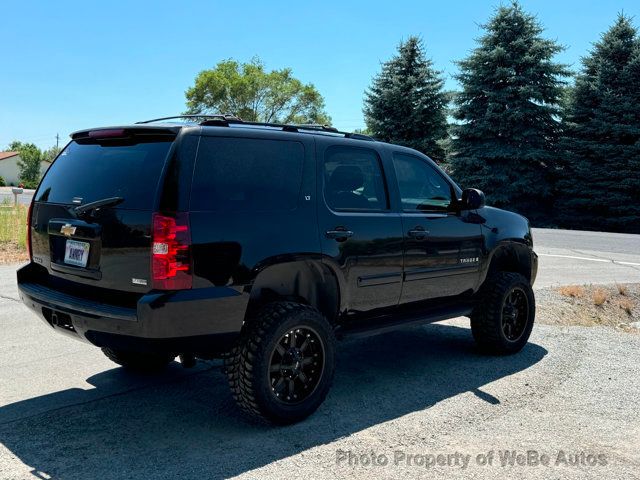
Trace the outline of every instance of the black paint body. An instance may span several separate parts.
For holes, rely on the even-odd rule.
[[[229,350],[247,316],[271,300],[285,298],[315,305],[335,326],[338,332],[385,330],[379,326],[403,326],[419,320],[434,321],[471,312],[479,289],[493,268],[522,272],[533,284],[538,266],[527,220],[519,215],[489,207],[465,211],[458,202],[463,191],[426,156],[409,149],[380,142],[346,138],[329,134],[287,132],[275,129],[185,126],[161,127],[176,135],[165,162],[151,209],[131,209],[119,205],[102,208],[90,216],[75,214],[74,205],[48,202],[40,190],[36,191],[32,216],[32,261],[17,272],[21,299],[52,328],[100,346],[138,350],[158,350],[214,356]],[[201,143],[212,136],[228,139],[276,140],[300,143],[304,157],[301,186],[295,207],[286,211],[211,211],[191,208],[194,167],[205,150]],[[388,196],[388,208],[376,212],[334,211],[327,206],[322,168],[325,151],[335,145],[373,150],[380,160]],[[161,291],[150,288],[151,218],[153,212],[189,212],[193,282],[191,290]],[[437,169],[450,185],[458,204],[446,212],[403,212],[392,160],[393,152],[408,153]],[[76,227],[73,238],[92,244],[87,269],[63,264],[64,239],[59,230],[67,223]],[[349,230],[351,237],[339,238],[325,232]],[[409,236],[414,230],[424,230],[424,236]],[[147,285],[133,283],[132,279],[147,280]]]

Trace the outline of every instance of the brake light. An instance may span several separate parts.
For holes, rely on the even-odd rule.
[[[102,129],[100,130],[93,130],[88,132],[88,137],[95,139],[114,138],[121,137],[125,136],[125,129]]]
[[[27,217],[27,223],[26,242],[28,255],[30,260],[32,260],[32,235],[31,228],[32,224],[33,200],[32,200],[29,205]]]
[[[188,213],[180,213],[170,216],[154,213],[152,217],[153,234],[152,239],[152,286],[156,289],[169,290],[188,289],[192,288],[191,257],[190,250],[191,240],[189,228],[189,218]]]

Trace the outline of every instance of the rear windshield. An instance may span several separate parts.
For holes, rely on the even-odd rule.
[[[75,203],[72,200],[80,198],[82,204],[111,197],[121,197],[125,200],[117,208],[149,210],[153,208],[154,198],[161,172],[172,141],[156,141],[151,143],[142,143],[131,145],[106,146],[95,144],[80,144],[73,142],[63,151],[48,170],[37,192],[36,201],[67,204]]]

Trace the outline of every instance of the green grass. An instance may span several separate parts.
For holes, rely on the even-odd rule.
[[[0,244],[7,243],[17,244],[19,248],[26,249],[26,240],[27,216],[28,208],[23,205],[14,206],[0,205]]]

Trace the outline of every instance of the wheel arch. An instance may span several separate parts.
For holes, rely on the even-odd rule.
[[[522,275],[531,283],[534,281],[534,266],[530,247],[523,241],[519,239],[502,240],[492,251],[481,281],[481,284],[498,272],[503,271],[518,273]]]
[[[271,302],[284,300],[297,302],[312,306],[317,309],[334,325],[338,317],[341,298],[339,282],[333,271],[319,259],[300,258],[272,262],[260,269],[251,286],[249,302],[247,307],[246,318],[250,318],[265,305]]]

